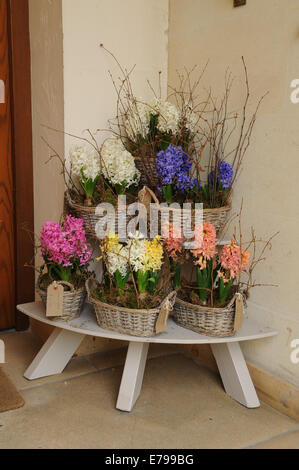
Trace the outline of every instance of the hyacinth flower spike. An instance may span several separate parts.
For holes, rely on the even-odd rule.
[[[154,293],[159,280],[163,257],[163,245],[160,236],[157,236],[153,241],[146,240],[141,233],[137,232],[135,234],[129,233],[128,250],[130,263],[130,267],[136,280],[136,282],[139,294],[144,297],[148,293]]]
[[[214,258],[217,252],[216,247],[217,242],[216,237],[216,231],[214,226],[210,222],[205,222],[203,225],[196,226],[195,235],[195,240],[197,248],[191,251],[195,260],[194,263],[196,265],[197,277],[197,282],[199,289],[199,296],[201,301],[205,303],[207,299],[208,293],[212,291],[215,279],[214,267]]]
[[[114,279],[117,290],[118,295],[122,296],[125,292],[126,284],[129,278],[130,271],[128,261],[128,251],[127,247],[119,243],[119,239],[118,235],[111,230],[101,246],[102,252],[103,253],[102,257],[98,258],[98,261],[103,258],[106,268],[108,272]]]
[[[219,161],[218,167],[211,171],[208,176],[208,185],[206,185],[202,188],[205,198],[208,199],[209,197],[210,191],[216,184],[216,191],[228,191],[231,187],[234,175],[233,167],[229,163],[225,161]],[[214,181],[216,177],[216,182]]]
[[[91,205],[91,199],[95,191],[95,189],[99,179],[99,175],[98,177],[97,175],[95,179],[89,178],[86,177],[82,168],[81,170],[81,183],[86,195],[86,206]]]
[[[183,253],[184,247],[184,243],[181,229],[177,227],[173,224],[170,225],[168,221],[164,224],[163,233],[165,248],[170,260],[171,270],[173,274],[173,281],[176,288],[181,288],[181,279],[182,261],[179,256]]]
[[[159,180],[161,190],[166,201],[170,204],[172,204],[174,196],[174,192],[177,191],[183,193],[190,190],[193,185],[188,174],[192,166],[192,162],[189,160],[187,155],[183,152],[182,147],[178,146],[169,145],[167,149],[160,151],[157,155],[156,170],[156,174]]]
[[[230,245],[225,245],[222,250],[220,256],[220,268],[218,272],[219,280],[219,299],[220,303],[225,303],[230,293],[235,279],[241,275],[245,270],[249,263],[250,257],[250,253],[237,245],[235,239],[233,238]]]
[[[61,280],[68,282],[72,274],[84,267],[88,263],[92,256],[92,252],[86,241],[86,236],[84,228],[84,220],[75,218],[71,216],[67,216],[63,226],[55,222],[48,221],[43,225],[40,237],[41,247],[41,252],[51,277],[53,272]]]
[[[97,183],[98,183],[100,171],[100,161],[99,154],[93,149],[88,148],[83,146],[74,146],[70,151],[71,171],[73,175],[78,177],[86,196],[85,203],[86,206],[92,206],[92,198],[94,194]]]

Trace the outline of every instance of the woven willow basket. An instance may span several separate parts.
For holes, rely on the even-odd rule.
[[[194,305],[177,298],[173,311],[173,316],[174,320],[178,325],[204,335],[215,337],[223,337],[234,336],[237,330],[235,322],[236,304],[236,300],[239,296],[245,306],[242,294],[236,293],[235,295],[226,307],[220,308],[211,308],[206,306]]]
[[[144,159],[138,158],[140,157],[135,157],[135,164],[138,170],[140,171],[141,175],[141,180],[142,184],[146,185],[150,185],[151,183],[158,184],[158,179],[156,173],[156,157],[145,157]]]
[[[88,238],[95,239],[97,240],[98,238],[96,234],[96,225],[102,218],[102,216],[96,214],[96,207],[89,207],[73,202],[68,192],[65,192],[65,213],[69,213],[75,217],[80,218],[84,220],[85,231]],[[126,227],[130,220],[131,220],[132,216],[127,215],[125,221],[122,217],[118,225],[117,211],[116,207],[115,228],[115,233],[120,233],[121,229],[125,234]],[[111,219],[109,219],[109,214],[107,214],[106,222],[108,224],[113,221],[113,217],[111,214]]]
[[[96,215],[95,210],[96,212],[96,207],[90,207],[84,206],[74,202],[67,191],[65,194],[65,213],[70,214],[76,218],[80,218],[84,220],[84,226],[86,234],[88,238],[96,239],[95,227],[100,218],[100,217]]]
[[[85,286],[80,288],[76,290],[73,285],[67,282],[63,281],[59,281],[56,283],[68,287],[71,291],[64,291],[63,300],[63,316],[55,317],[50,317],[51,320],[56,321],[69,321],[79,317],[85,301],[86,297],[86,290]],[[41,277],[39,277],[37,284],[37,292],[40,296],[43,304],[46,309],[47,303],[47,290],[41,289],[40,285]]]
[[[195,210],[191,209],[191,222],[190,219],[190,211],[185,209],[172,209],[168,207],[161,207],[157,198],[153,191],[150,191],[154,203],[151,207],[151,214],[153,218],[153,226],[155,233],[161,233],[161,221],[166,220],[181,228],[183,234],[183,227],[187,227],[190,226],[190,236],[186,235],[186,239],[191,238],[195,223]],[[207,209],[203,209],[203,222],[209,222],[213,224],[216,230],[217,236],[220,235],[227,221],[232,206],[230,199],[227,205],[219,208]]]
[[[88,295],[88,300],[93,306],[95,311],[98,324],[101,328],[110,330],[129,335],[141,337],[151,337],[163,332],[167,329],[166,325],[168,317],[174,306],[176,295],[176,291],[171,291],[159,307],[154,309],[130,309],[112,305],[101,302],[92,295],[91,290],[95,285],[93,280],[88,280],[86,284]]]
[[[203,212],[203,222],[209,222],[213,224],[216,230],[218,237],[221,233],[228,219],[228,217],[232,207],[231,200],[227,205],[219,208],[209,209],[204,209]]]

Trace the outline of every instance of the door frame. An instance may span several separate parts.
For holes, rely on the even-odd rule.
[[[29,9],[28,0],[6,0],[8,8],[8,23],[10,53],[12,132],[12,150],[14,181],[14,203],[15,211],[14,215],[15,265],[15,305],[34,301],[35,295],[35,273],[33,269],[26,267],[34,258],[34,247],[32,241],[24,227],[34,234],[34,204],[33,181],[32,120],[31,95],[31,72],[29,22]],[[29,320],[15,309],[15,326],[18,331],[27,329],[29,325]]]

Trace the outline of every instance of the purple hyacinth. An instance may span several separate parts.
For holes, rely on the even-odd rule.
[[[202,184],[200,180],[196,178],[195,178],[191,180],[191,189],[193,190],[197,190],[202,187]]]
[[[228,163],[224,161],[220,161],[218,167],[217,178],[217,182],[221,184],[224,189],[230,188],[233,178],[234,174],[232,166]],[[215,171],[211,171],[208,177],[208,180],[209,186],[213,186],[214,181],[214,177]]]
[[[156,169],[156,173],[161,183],[161,186],[165,186],[175,184],[176,188],[181,192],[185,192],[191,188],[191,181],[188,173],[192,167],[192,163],[187,156],[183,151],[181,146],[176,146],[171,145],[164,151],[160,151],[157,155]]]

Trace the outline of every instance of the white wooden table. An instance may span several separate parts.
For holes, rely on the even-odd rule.
[[[258,339],[274,336],[277,332],[268,327],[260,326],[250,319],[245,317],[242,328],[232,338],[214,338],[202,335],[178,326],[170,317],[168,321],[168,331],[152,338],[142,338],[121,334],[100,328],[97,323],[92,308],[87,304],[81,314],[80,318],[67,322],[54,322],[46,318],[44,308],[40,302],[36,302],[17,306],[19,310],[26,315],[36,320],[52,325],[55,329],[24,374],[25,379],[32,380],[61,373],[68,363],[86,335],[125,341],[129,342],[128,350],[116,407],[120,410],[131,412],[136,401],[140,395],[149,345],[151,343],[178,344],[210,344],[217,363],[226,393],[241,404],[249,408],[257,408],[260,404],[239,343],[243,341]]]

